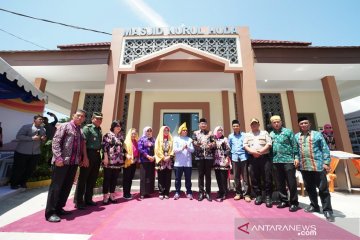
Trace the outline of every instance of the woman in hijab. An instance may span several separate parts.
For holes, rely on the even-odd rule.
[[[333,129],[331,124],[325,124],[323,128],[323,129],[322,133],[324,138],[325,139],[328,146],[330,150],[334,150],[336,149],[335,140],[333,136]]]
[[[124,142],[126,151],[127,151],[124,168],[123,177],[123,197],[128,200],[132,199],[131,191],[132,181],[133,180],[136,169],[136,165],[139,161],[138,139],[138,134],[136,129],[135,128],[131,128],[128,132],[127,134]]]
[[[227,188],[228,180],[227,182],[228,176],[228,172],[231,167],[230,153],[230,149],[227,138],[223,136],[223,129],[221,126],[217,126],[214,130],[213,135],[214,133],[214,138],[216,145],[216,147],[214,157],[214,166],[216,178],[219,190],[217,196],[217,201],[222,201],[226,199],[226,196],[228,192],[228,186]]]
[[[159,197],[162,201],[165,197],[165,199],[169,199],[169,194],[171,183],[172,166],[172,162],[174,158],[173,145],[173,139],[170,133],[170,127],[166,126],[161,127],[155,143],[155,150],[156,168],[158,171],[158,179]]]
[[[102,143],[103,147],[104,154],[104,158],[102,163],[104,171],[103,190],[103,204],[109,204],[109,202],[114,203],[118,201],[115,198],[115,190],[118,177],[122,166],[123,168],[124,160],[125,150],[123,145],[124,143],[123,137],[121,133],[121,125],[119,121],[113,121],[111,125],[110,131],[104,135]]]
[[[155,140],[152,136],[153,132],[151,127],[148,126],[143,129],[143,133],[142,137],[138,140],[138,148],[140,160],[140,195],[142,200],[147,197],[154,192],[155,174],[155,161],[154,150]]]

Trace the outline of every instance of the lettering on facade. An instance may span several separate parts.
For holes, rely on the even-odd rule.
[[[161,36],[165,35],[169,36],[186,35],[232,35],[237,34],[237,31],[235,27],[231,27],[227,26],[225,27],[171,27],[167,28],[161,27],[151,27],[137,28],[133,28],[125,30],[124,35],[125,36]]]

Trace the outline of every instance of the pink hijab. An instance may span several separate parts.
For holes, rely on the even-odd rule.
[[[327,135],[332,135],[333,133],[332,125],[328,123],[324,125],[323,129],[323,133]]]
[[[223,132],[222,134],[220,133],[219,135],[218,130],[221,129],[223,130],[223,127],[222,126],[219,126],[215,127],[215,128],[213,133],[215,137],[219,139],[222,135],[223,137]]]

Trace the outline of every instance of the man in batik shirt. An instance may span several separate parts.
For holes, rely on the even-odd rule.
[[[334,220],[329,189],[326,175],[330,170],[329,163],[330,165],[330,151],[326,142],[321,133],[310,129],[311,124],[305,116],[298,119],[298,123],[301,131],[295,135],[296,147],[297,147],[295,164],[300,166],[299,167],[303,177],[305,187],[310,199],[310,206],[304,209],[307,212],[320,212],[320,208],[318,204],[318,197],[316,189],[318,188],[324,215],[328,221],[333,222]]]
[[[270,118],[271,125],[273,130],[269,133],[272,140],[273,164],[275,172],[277,189],[279,192],[280,198],[280,202],[277,208],[284,208],[290,206],[289,209],[290,212],[295,212],[298,208],[298,199],[296,178],[295,176],[296,170],[294,161],[295,159],[295,150],[296,148],[294,138],[294,133],[289,129],[282,127],[282,122],[280,116],[275,115]],[[286,183],[288,184],[288,188],[290,193],[290,204],[288,198],[287,194]]]
[[[48,222],[60,222],[61,220],[59,216],[72,213],[63,209],[66,204],[69,195],[74,181],[75,175],[79,165],[87,168],[89,163],[85,149],[85,139],[81,129],[81,124],[84,122],[86,113],[84,110],[78,110],[73,116],[70,122],[62,124],[55,133],[52,144],[53,158],[52,157],[53,170],[51,182],[48,193],[47,203],[45,211],[45,217]]]
[[[213,166],[214,160],[214,150],[216,146],[213,135],[212,135],[211,131],[207,130],[208,124],[207,126],[207,121],[204,117],[199,120],[199,130],[195,131],[194,132],[192,137],[195,150],[195,158],[198,162],[198,168],[199,174],[198,178],[199,190],[199,196],[198,200],[201,201],[206,197],[208,201],[212,201],[211,196],[211,170]],[[206,191],[205,193],[204,186],[204,176],[206,180]]]

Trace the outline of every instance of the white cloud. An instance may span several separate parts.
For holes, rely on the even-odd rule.
[[[147,4],[142,0],[124,0],[129,6],[136,15],[144,20],[151,27],[167,27],[169,26],[163,18],[154,10]]]
[[[350,113],[353,112],[360,110],[360,96],[341,102],[341,103],[343,110],[344,114]]]

